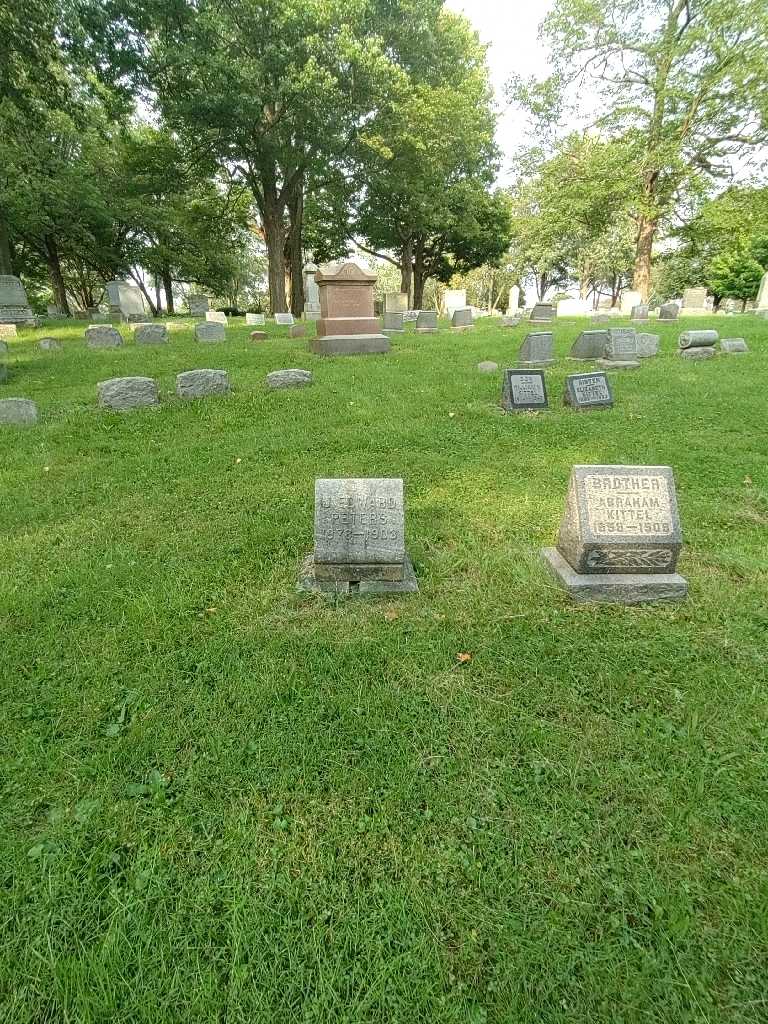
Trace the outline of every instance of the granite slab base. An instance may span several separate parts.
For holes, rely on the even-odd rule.
[[[327,336],[311,339],[309,348],[312,353],[325,356],[363,354],[381,354],[390,352],[390,340],[385,334],[378,335],[349,335]]]
[[[578,574],[554,547],[541,550],[542,559],[558,582],[576,603],[598,603],[631,605],[653,602],[679,602],[686,599],[688,592],[687,580],[679,574]]]
[[[595,362],[601,367],[608,370],[613,370],[636,369],[640,367],[640,362],[637,360],[617,360],[599,359]]]
[[[367,579],[356,582],[318,579],[315,573],[314,554],[309,554],[302,564],[296,589],[300,592],[345,596],[410,593],[416,593],[419,589],[418,582],[410,559],[406,552],[403,568],[403,579],[395,581]]]
[[[555,365],[556,360],[553,359],[549,360],[527,361],[517,360],[515,365],[519,368],[546,368]]]

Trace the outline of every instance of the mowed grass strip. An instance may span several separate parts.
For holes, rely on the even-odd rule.
[[[195,343],[190,321],[172,320],[168,346],[136,346],[127,327],[123,349],[87,351],[81,323],[24,331],[10,345],[8,395],[33,398],[42,413],[37,428],[0,432],[0,626],[2,641],[2,921],[0,1019],[15,1023],[202,1021],[367,1024],[649,1021],[756,1022],[767,1019],[768,895],[767,761],[768,449],[765,444],[768,322],[745,316],[654,324],[663,352],[634,371],[612,374],[616,409],[579,415],[560,404],[565,374],[586,368],[564,360],[584,322],[554,324],[558,364],[546,373],[551,410],[505,417],[498,408],[502,377],[475,371],[483,358],[511,367],[526,331],[482,320],[471,333],[397,336],[389,356],[320,359],[272,325],[268,342],[252,343],[246,326],[230,326],[225,344]],[[685,546],[679,569],[690,581],[690,600],[675,607],[576,607],[553,584],[537,554],[556,537],[572,463],[670,464],[676,472]],[[419,595],[334,602],[294,593],[300,560],[312,548],[313,488],[317,476],[402,476],[406,483],[406,537],[422,587]],[[96,382],[123,374],[153,376],[159,381],[162,407],[119,416],[96,407]],[[675,354],[680,330],[708,326],[748,340],[751,353],[690,364]],[[173,395],[175,373],[198,367],[227,369],[234,389],[230,397],[184,403]],[[312,370],[314,387],[270,393],[263,384],[267,372],[287,366]],[[40,352],[35,341],[46,334],[62,339],[63,352]]]

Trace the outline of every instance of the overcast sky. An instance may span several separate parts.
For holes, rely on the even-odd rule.
[[[525,120],[520,113],[508,110],[503,94],[504,85],[512,73],[528,76],[545,77],[548,71],[547,53],[538,40],[538,27],[551,6],[551,0],[530,0],[516,3],[511,0],[446,0],[447,7],[466,16],[478,32],[482,41],[489,44],[488,60],[499,107],[502,112],[497,133],[498,141],[504,153],[504,165],[500,177],[503,183],[506,177],[505,172],[517,147],[530,143]]]

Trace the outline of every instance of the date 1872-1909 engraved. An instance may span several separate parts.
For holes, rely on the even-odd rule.
[[[671,500],[666,479],[662,476],[646,475],[620,475],[595,474],[584,477],[584,488],[589,528],[593,536],[627,537],[644,536],[661,538],[671,536],[674,530]]]

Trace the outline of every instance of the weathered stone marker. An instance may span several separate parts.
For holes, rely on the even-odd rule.
[[[266,321],[265,314],[261,313],[246,313],[245,317],[246,325],[253,326],[264,326]]]
[[[586,373],[568,375],[565,384],[564,403],[576,410],[586,410],[608,408],[613,408],[613,397],[609,382],[604,372],[600,371]]]
[[[38,348],[44,351],[56,351],[61,350],[63,346],[61,344],[58,340],[52,337],[44,337],[38,343]]]
[[[381,332],[378,318],[374,314],[374,289],[376,274],[365,270],[356,263],[348,262],[341,264],[332,264],[322,267],[315,276],[320,294],[321,317],[317,323],[317,337],[310,340],[310,350],[316,354],[325,355],[370,354],[390,352],[389,338]]]
[[[489,374],[490,373],[495,373],[499,368],[497,363],[493,361],[482,361],[477,364],[477,370],[481,373]]]
[[[677,303],[670,303],[662,304],[659,309],[659,320],[672,321],[677,321],[679,316],[679,307]]]
[[[292,327],[294,324],[294,318],[292,313],[274,313],[274,320],[276,325]]]
[[[405,313],[408,309],[408,294],[401,292],[385,293],[384,304],[384,313]]]
[[[471,309],[468,307],[458,309],[454,309],[451,320],[451,328],[455,331],[465,331],[474,328],[474,322]]]
[[[319,289],[315,279],[318,268],[315,264],[310,262],[305,265],[303,269],[304,296],[305,298],[303,315],[306,321],[316,321],[320,319],[321,314],[319,294]]]
[[[736,338],[734,339],[723,339],[720,343],[720,349],[723,353],[730,354],[740,354],[747,353],[749,350],[746,341],[741,338]]]
[[[636,321],[647,321],[649,318],[649,306],[646,304],[639,304],[634,306],[633,307],[631,313],[631,320]]]
[[[637,358],[649,358],[658,355],[660,344],[660,336],[646,333],[641,333],[637,335]]]
[[[0,324],[25,324],[34,326],[36,322],[35,316],[28,303],[26,292],[19,278],[12,275],[0,275]]]
[[[552,322],[555,316],[555,309],[552,304],[544,303],[539,303],[534,306],[530,316],[530,322]]]
[[[228,373],[224,370],[210,369],[198,369],[179,373],[176,378],[176,393],[179,398],[188,399],[195,399],[209,396],[230,394],[230,382]]]
[[[306,324],[302,323],[294,323],[289,329],[289,338],[302,338],[306,336]]]
[[[108,348],[123,346],[123,339],[119,330],[111,326],[105,326],[95,325],[87,328],[85,334],[86,345],[90,348]]]
[[[315,485],[315,550],[304,563],[298,586],[300,590],[328,593],[385,593],[418,591],[418,585],[404,541],[404,499],[402,479],[317,479]]]
[[[572,469],[565,510],[556,548],[543,549],[542,556],[558,581],[576,601],[632,604],[650,601],[677,601],[687,597],[687,581],[675,571],[682,541],[672,468],[661,466],[576,465]]]
[[[604,358],[598,361],[600,365],[612,369],[633,369],[639,367],[637,355],[637,335],[633,328],[613,328],[608,330],[608,341],[606,345]]]
[[[138,287],[123,280],[114,280],[106,284],[111,316],[116,316],[127,321],[146,319],[147,314],[142,293]]]
[[[396,333],[404,333],[404,321],[402,312],[395,312],[385,311],[383,315],[383,333],[387,334]]]
[[[222,312],[209,310],[205,314],[206,322],[222,324],[222,325],[227,326],[228,322],[226,314]]]
[[[187,301],[190,315],[195,316],[205,316],[209,308],[209,301],[207,296],[199,294],[190,294]]]
[[[548,404],[544,372],[540,370],[530,370],[508,369],[504,373],[501,404],[506,411],[513,412],[546,409]]]
[[[36,404],[32,400],[21,398],[5,398],[0,400],[0,425],[30,425],[36,423],[38,419],[38,412]]]
[[[136,343],[145,345],[152,344],[160,344],[167,343],[168,339],[168,330],[166,324],[143,324],[137,326],[134,331],[134,339]]]
[[[416,332],[420,334],[429,334],[436,333],[438,329],[438,316],[436,311],[422,311],[418,312],[416,324]]]
[[[608,330],[591,330],[582,332],[573,344],[569,354],[569,358],[577,360],[591,361],[603,357],[608,343]]]
[[[293,368],[274,371],[267,374],[266,380],[267,386],[273,389],[282,389],[309,386],[313,383],[313,377],[311,372],[302,369]]]
[[[219,322],[210,322],[206,321],[195,325],[194,333],[197,341],[202,342],[213,343],[225,341],[226,337],[226,329],[225,325]]]
[[[718,331],[713,330],[696,330],[683,332],[678,338],[679,355],[685,359],[694,360],[701,360],[713,358],[716,354],[715,345],[719,339]]]
[[[14,339],[18,337],[18,331],[15,323],[13,324],[0,324],[0,339]]]
[[[554,338],[552,332],[537,332],[528,334],[522,344],[518,354],[519,365],[527,367],[548,366],[555,363],[553,352]]]
[[[155,406],[159,404],[157,384],[155,380],[145,377],[126,377],[112,379],[97,383],[99,406],[121,412],[149,406]]]

